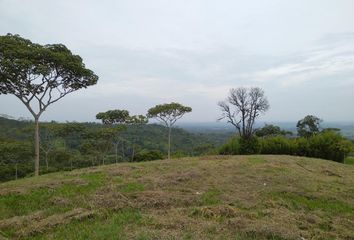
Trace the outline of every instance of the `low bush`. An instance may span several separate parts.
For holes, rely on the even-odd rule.
[[[220,147],[218,153],[222,155],[236,155],[240,154],[240,146],[239,137],[231,137],[227,142]]]
[[[154,160],[163,159],[164,157],[164,156],[160,151],[156,150],[143,150],[139,152],[134,156],[134,161],[140,162],[141,161],[150,161]]]

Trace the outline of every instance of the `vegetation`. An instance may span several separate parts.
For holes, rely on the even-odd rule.
[[[69,94],[80,89],[96,84],[98,78],[91,70],[86,69],[81,57],[72,54],[70,50],[61,44],[52,44],[43,46],[32,42],[17,35],[9,34],[5,36],[0,36],[0,94],[10,94],[16,96],[26,107],[34,117],[35,132],[34,136],[35,150],[35,169],[34,173],[37,177],[39,173],[39,157],[40,153],[39,120],[44,111],[52,104]]]
[[[64,171],[79,168],[126,161],[142,161],[143,156],[147,160],[161,159],[166,157],[164,153],[168,147],[166,142],[160,140],[166,136],[166,127],[154,124],[142,125],[130,124],[122,128],[120,125],[108,126],[95,123],[80,123],[72,122],[68,123],[42,122],[40,132],[41,141],[40,162],[42,166],[48,166],[48,168],[44,167],[40,170],[40,174],[57,171]],[[0,133],[0,181],[14,180],[16,176],[16,165],[18,169],[18,177],[31,176],[33,171],[33,142],[32,138],[33,124],[30,122],[19,121],[2,118],[0,116],[0,127],[2,130]],[[221,139],[217,139],[214,134],[209,135],[207,134],[190,133],[178,128],[174,128],[174,140],[171,145],[171,157],[195,156],[207,154],[213,151],[216,146],[220,145]],[[15,157],[11,157],[8,153],[15,154]],[[11,153],[7,150],[11,146]],[[115,142],[118,138],[119,142]]]
[[[242,138],[252,138],[255,130],[254,127],[255,122],[259,115],[266,112],[269,108],[269,104],[267,99],[264,94],[263,90],[257,87],[247,89],[247,88],[239,87],[241,88],[231,89],[228,97],[226,101],[222,101],[218,103],[219,106],[222,112],[222,117],[218,120],[226,119],[228,123],[232,124],[236,128],[238,135]]]
[[[13,239],[243,239],[350,239],[354,234],[353,228],[354,208],[354,167],[333,162],[292,156],[253,155],[251,156],[209,156],[136,163],[123,163],[77,170],[71,172],[47,174],[34,178],[27,178],[0,184],[0,237]]]
[[[181,105],[182,104],[171,102],[173,103],[158,105],[149,109],[148,112],[147,116],[150,118],[154,118],[156,119],[165,125],[168,129],[168,159],[170,159],[171,153],[171,134],[172,128],[176,122],[178,120],[184,116],[184,114],[185,114],[192,111],[192,108]]]
[[[332,131],[325,131],[306,138],[302,137],[298,138],[287,138],[283,136],[270,136],[259,139],[255,137],[251,138],[247,141],[243,138],[234,137],[219,149],[219,154],[284,154],[319,158],[331,160],[343,163],[348,155],[352,150],[352,143],[344,138],[339,133]]]
[[[315,116],[311,115],[307,115],[302,119],[298,121],[297,126],[298,136],[303,137],[310,137],[314,135],[315,134],[320,132],[320,124],[322,121],[322,120]]]

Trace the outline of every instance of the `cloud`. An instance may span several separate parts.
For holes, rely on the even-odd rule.
[[[260,83],[275,81],[284,87],[290,87],[299,86],[302,84],[311,82],[313,85],[326,78],[336,79],[336,83],[341,83],[343,81],[347,84],[354,85],[354,78],[348,79],[347,76],[354,73],[354,33],[342,35],[346,38],[337,38],[333,36],[328,37],[333,41],[329,41],[328,39],[319,41],[323,45],[317,45],[313,48],[298,54],[295,60],[287,60],[286,58],[278,65],[249,75],[249,77]]]

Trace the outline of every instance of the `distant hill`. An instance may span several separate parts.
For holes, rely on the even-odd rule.
[[[137,163],[128,163],[116,164],[45,175],[35,178],[27,178],[0,184],[0,239],[247,239],[352,239],[354,235],[354,166],[346,165],[318,159],[284,156],[209,156]]]

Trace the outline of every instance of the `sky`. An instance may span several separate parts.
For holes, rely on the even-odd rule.
[[[257,86],[263,88],[270,104],[270,110],[259,119],[265,121],[296,121],[309,114],[315,115],[327,121],[354,121],[354,0],[298,0],[294,1],[274,0],[148,0],[63,0],[59,1],[37,0],[0,0],[0,36],[8,33],[17,34],[39,44],[61,43],[83,58],[87,68],[92,70],[100,77],[97,85],[72,93],[49,107],[42,116],[42,120],[69,121],[95,121],[96,113],[112,109],[127,109],[133,114],[145,114],[149,108],[161,103],[178,102],[193,108],[193,112],[181,119],[185,122],[215,122],[221,115],[217,103],[227,97],[230,88]],[[16,117],[32,117],[24,105],[14,96],[0,94],[0,113]]]

